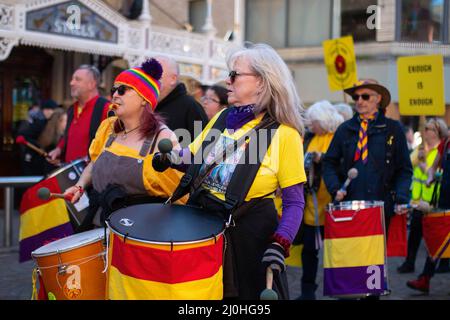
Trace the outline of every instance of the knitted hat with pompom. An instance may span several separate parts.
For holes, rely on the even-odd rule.
[[[157,104],[161,85],[159,81],[163,72],[161,64],[157,60],[152,58],[146,61],[139,67],[128,69],[120,73],[116,78],[114,82],[115,86],[122,85],[128,86],[134,89],[142,98],[148,102],[153,110],[155,109]]]

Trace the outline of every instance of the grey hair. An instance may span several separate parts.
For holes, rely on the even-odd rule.
[[[430,118],[426,123],[426,125],[428,125],[432,124],[435,128],[438,134],[440,139],[444,139],[447,138],[448,134],[448,127],[445,121],[441,118]]]
[[[179,65],[176,60],[171,57],[164,55],[158,55],[156,56],[152,57],[158,61],[165,63],[177,77],[177,79],[180,75],[180,70]]]
[[[259,76],[262,82],[262,89],[258,97],[254,112],[257,115],[262,112],[267,111],[271,117],[280,123],[294,128],[303,136],[305,131],[303,114],[304,110],[302,103],[296,89],[292,75],[286,64],[274,49],[268,45],[264,44],[255,44],[247,43],[245,47],[236,48],[228,51],[226,61],[229,69],[231,70],[236,60],[244,58],[248,61],[250,69]]]
[[[354,113],[352,107],[345,103],[337,103],[339,104],[335,104],[334,106],[339,113],[339,114],[343,116],[344,120],[344,121],[348,120],[352,118]]]
[[[86,70],[91,73],[92,76],[97,85],[97,88],[100,84],[101,80],[101,74],[97,67],[87,64],[83,64],[78,67],[77,70]]]
[[[318,121],[321,128],[326,131],[330,133],[334,133],[339,125],[344,122],[344,118],[329,101],[323,100],[315,103],[309,107],[306,111],[306,118],[308,123],[311,123],[313,121]]]

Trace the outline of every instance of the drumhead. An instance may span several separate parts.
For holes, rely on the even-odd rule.
[[[203,241],[214,238],[223,232],[224,228],[224,222],[222,218],[206,212],[198,208],[185,205],[141,204],[117,210],[110,217],[107,223],[112,232],[127,238],[143,242],[157,244],[182,244]]]
[[[327,211],[340,210],[358,210],[375,207],[384,207],[384,202],[382,201],[345,201],[337,204],[331,203],[330,202],[327,206]]]
[[[77,159],[54,171],[50,173],[47,177],[47,178],[51,178],[56,176],[65,171],[71,168],[79,168],[84,169],[84,168],[86,165],[86,161],[83,159]]]
[[[68,237],[60,239],[45,245],[32,252],[31,255],[34,257],[40,257],[52,255],[58,253],[69,251],[98,241],[104,239],[104,234],[105,230],[103,228],[99,228],[88,231],[72,235]]]

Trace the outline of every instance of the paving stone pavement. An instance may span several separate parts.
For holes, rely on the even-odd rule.
[[[31,298],[32,289],[31,278],[34,262],[30,261],[23,263],[18,263],[18,213],[15,211],[13,222],[13,232],[14,238],[13,247],[9,249],[2,248],[0,243],[0,300],[27,300]],[[450,300],[450,273],[442,274],[436,274],[431,281],[431,291],[429,295],[419,294],[412,290],[406,287],[406,281],[415,278],[422,269],[426,255],[426,251],[423,245],[421,245],[416,263],[416,274],[397,274],[396,269],[402,262],[403,258],[388,258],[388,274],[391,294],[380,299],[385,300]],[[291,299],[294,299],[300,295],[300,281],[302,272],[300,268],[288,267],[287,273]],[[323,274],[322,269],[319,267],[317,283],[320,284],[317,293],[317,299],[332,299],[322,295],[323,290],[322,281]],[[2,211],[0,211],[0,240],[3,241],[3,224],[4,216]],[[319,265],[322,264],[321,254],[319,254],[320,258]]]

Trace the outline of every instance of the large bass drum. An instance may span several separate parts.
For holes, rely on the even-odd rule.
[[[161,299],[168,300],[223,299],[223,275],[222,264],[224,247],[223,242],[224,222],[221,218],[207,213],[196,207],[179,205],[149,204],[140,204],[121,209],[114,212],[107,221],[110,232],[108,255],[108,287],[107,298],[112,299]]]
[[[384,207],[384,203],[380,201],[350,201],[337,204],[328,204],[326,213],[324,229],[325,233],[324,246],[324,295],[342,298],[360,298],[372,295],[384,295],[389,293],[388,288]]]

